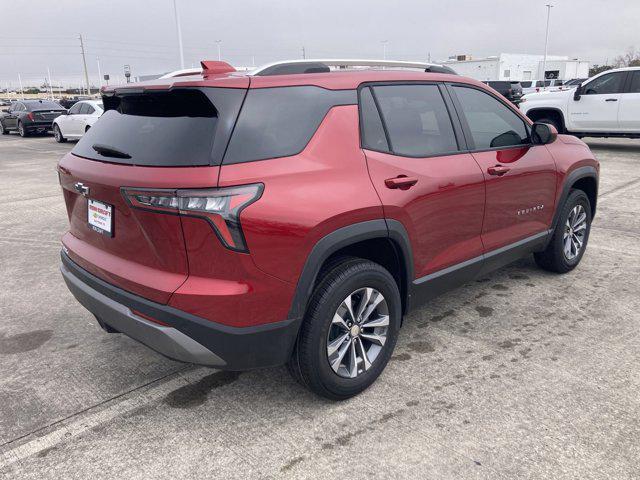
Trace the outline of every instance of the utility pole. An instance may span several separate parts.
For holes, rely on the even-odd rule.
[[[545,42],[543,62],[542,76],[543,86],[543,90],[546,90],[546,78],[545,74],[546,70],[547,54],[548,44],[549,28],[550,16],[551,8],[553,8],[553,4],[546,4],[547,10],[547,18],[546,25]]]
[[[179,13],[177,6],[176,0],[173,0],[175,19],[178,39],[178,43],[180,56],[180,63],[181,69],[185,68],[184,60],[184,56],[182,36],[181,29]]]
[[[383,60],[386,60],[387,58],[387,46],[388,40],[384,40],[381,42],[383,46]]]
[[[302,59],[306,59],[306,51],[304,46],[302,46]]]
[[[87,67],[85,53],[83,39],[81,34],[79,34],[79,37],[81,49],[81,53],[83,62],[85,78],[87,91],[87,95],[90,95],[90,85]]]
[[[50,92],[51,100],[54,100],[53,90],[52,85],[50,69],[51,68],[47,67],[47,71],[49,87]]]
[[[221,44],[222,40],[216,40],[218,56],[218,61],[221,61]]]

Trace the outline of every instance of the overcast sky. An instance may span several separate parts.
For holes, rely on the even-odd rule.
[[[449,55],[465,53],[478,57],[503,53],[543,53],[547,0],[400,0],[176,0],[181,18],[186,67],[206,58],[217,59],[216,39],[221,41],[222,58],[236,65],[258,64],[280,59],[301,58],[303,45],[308,57],[349,57],[382,58],[382,41],[387,40],[387,57],[407,60],[446,59]],[[123,74],[123,64],[130,64],[134,75],[158,73],[180,68],[173,0],[33,0],[23,2],[0,0],[0,85],[17,85],[17,73],[21,74],[25,85],[42,84],[48,66],[55,82],[80,83],[82,71],[78,33],[84,36],[90,80],[95,84],[98,80],[97,57],[104,72],[116,79]],[[631,46],[640,47],[640,0],[550,0],[555,4],[551,15],[549,53],[579,58],[601,63],[622,53]]]

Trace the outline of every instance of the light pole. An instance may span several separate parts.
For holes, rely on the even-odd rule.
[[[218,61],[221,61],[221,44],[222,40],[216,40],[218,55]]]
[[[386,60],[387,58],[387,46],[388,40],[384,40],[381,42],[383,46],[383,60]]]
[[[98,71],[98,84],[99,88],[102,87],[103,81],[102,77],[100,61],[98,57],[96,59]]]
[[[49,87],[51,99],[53,102],[54,97],[53,95],[53,91],[51,77],[50,69],[51,68],[47,67],[47,71]]]
[[[21,99],[24,100],[24,91],[22,82],[20,73],[18,73],[18,77],[21,94]]]
[[[177,7],[176,0],[173,0],[174,10],[175,19],[177,32],[179,49],[180,57],[180,61],[181,69],[185,69],[184,62],[184,55],[182,37],[180,21],[179,12]]]
[[[551,8],[553,8],[553,4],[546,4],[547,10],[547,18],[546,25],[545,42],[542,74],[543,90],[546,90],[546,78],[545,74],[546,70],[547,54],[548,44],[549,28],[550,16]]]

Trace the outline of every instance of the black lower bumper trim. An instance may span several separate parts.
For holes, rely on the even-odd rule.
[[[102,307],[108,300],[99,300],[103,297],[130,310],[136,310],[169,325],[209,350],[223,361],[219,364],[208,362],[199,362],[197,358],[193,359],[178,358],[152,345],[148,345],[166,355],[184,361],[214,365],[218,368],[237,371],[274,366],[284,364],[290,357],[302,319],[293,319],[252,327],[233,327],[214,322],[165,305],[154,302],[109,284],[83,269],[70,259],[66,253],[61,252],[63,268],[83,285],[83,295],[91,295],[91,303],[81,299],[71,287],[72,292],[84,306],[98,316],[105,311]],[[101,318],[105,323],[109,324],[109,318]],[[92,295],[90,291],[95,291],[99,295]],[[135,335],[124,332],[134,338]],[[117,326],[112,326],[120,331]]]

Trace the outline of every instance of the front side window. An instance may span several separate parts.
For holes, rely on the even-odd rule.
[[[390,147],[394,154],[417,157],[423,157],[456,152],[458,147],[450,117],[439,89],[436,85],[390,85],[386,86],[373,86],[373,92],[378,102],[389,137]]]
[[[612,73],[609,73],[595,79],[584,86],[584,95],[612,94],[621,93],[626,73],[624,72],[616,72]]]
[[[454,86],[453,89],[459,101],[465,119],[473,139],[474,147],[479,150],[512,147],[530,143],[528,131],[524,121],[515,113],[505,105],[489,94],[474,88]]]

